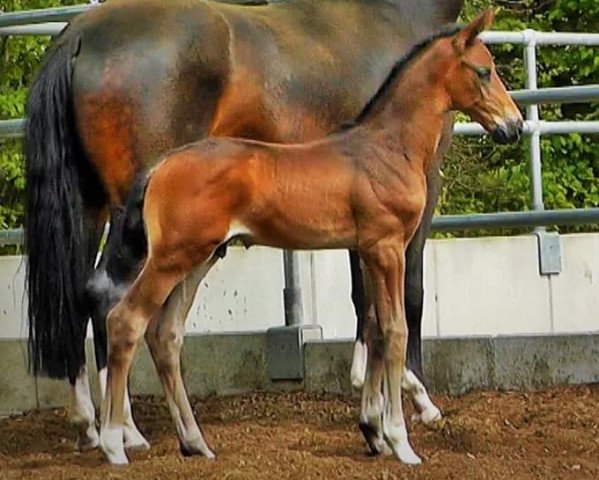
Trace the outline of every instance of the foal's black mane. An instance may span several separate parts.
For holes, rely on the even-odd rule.
[[[397,76],[436,40],[441,38],[445,38],[453,35],[464,28],[464,25],[458,24],[452,24],[433,34],[425,38],[413,46],[411,50],[397,61],[391,69],[386,79],[355,119],[354,121],[343,126],[342,130],[350,128],[364,121],[364,120],[374,108],[381,98],[388,92]]]

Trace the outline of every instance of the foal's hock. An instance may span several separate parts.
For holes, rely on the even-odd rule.
[[[423,41],[395,65],[384,83],[352,126],[320,141],[290,146],[230,138],[210,139],[191,144],[168,155],[150,175],[142,208],[148,243],[148,257],[138,279],[109,315],[109,378],[100,444],[112,463],[126,463],[121,432],[126,381],[136,344],[145,333],[157,367],[178,432],[182,452],[213,457],[194,419],[184,388],[179,367],[179,348],[182,341],[183,325],[163,325],[160,314],[163,308],[176,308],[176,301],[168,295],[188,276],[204,277],[215,261],[217,249],[236,237],[249,244],[298,249],[351,248],[358,251],[368,269],[379,324],[370,326],[368,367],[363,392],[360,419],[361,429],[372,452],[379,453],[388,445],[403,463],[421,463],[408,441],[401,401],[402,387],[418,401],[419,383],[413,376],[404,376],[407,333],[403,300],[405,250],[419,224],[426,202],[426,170],[439,141],[446,112],[459,109],[474,118],[499,141],[514,141],[520,137],[523,119],[496,73],[490,53],[475,36],[492,22],[492,13],[488,10],[466,27],[447,30]]]

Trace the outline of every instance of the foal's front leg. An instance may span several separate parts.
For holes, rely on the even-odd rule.
[[[382,346],[384,362],[383,391],[382,427],[384,438],[398,458],[403,462],[409,464],[418,464],[422,461],[415,453],[409,442],[403,412],[401,394],[401,380],[405,369],[407,338],[408,334],[403,301],[404,297],[405,250],[403,241],[396,238],[382,240],[360,252],[370,272],[378,322],[382,339]],[[369,391],[368,395],[375,394]]]
[[[125,398],[128,376],[137,344],[144,334],[148,324],[161,308],[169,294],[182,277],[182,272],[172,270],[166,271],[157,269],[149,258],[143,270],[128,292],[108,315],[107,323],[108,337],[108,364],[107,387],[102,417],[100,444],[110,463],[117,465],[127,464],[128,460],[125,454],[123,439],[123,427],[125,419]]]

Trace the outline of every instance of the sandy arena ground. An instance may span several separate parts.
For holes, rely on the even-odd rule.
[[[132,465],[124,468],[108,467],[98,451],[79,453],[74,451],[74,435],[67,423],[65,410],[30,411],[27,415],[0,420],[0,479],[7,479],[171,479],[349,479],[527,479],[599,479],[599,385],[561,388],[537,393],[512,393],[478,392],[457,398],[435,397],[447,417],[438,431],[429,431],[421,425],[409,425],[413,446],[425,461],[421,467],[408,467],[389,457],[370,458],[356,426],[359,402],[357,398],[300,394],[258,394],[236,398],[217,398],[193,402],[208,441],[218,455],[216,461],[180,456],[174,430],[164,401],[151,398],[135,399],[134,412],[140,426],[153,446],[150,450],[130,453]]]

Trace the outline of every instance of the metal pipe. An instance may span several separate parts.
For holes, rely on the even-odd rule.
[[[302,294],[299,275],[299,257],[297,252],[286,250],[283,253],[283,260],[285,287],[283,292],[284,298],[285,322],[286,326],[295,326],[304,324],[303,313]]]
[[[556,225],[599,224],[599,208],[588,208],[586,209],[570,209],[517,212],[504,212],[480,214],[454,215],[435,216],[432,222],[432,231],[438,232],[477,229],[488,229],[507,228],[530,227]],[[295,312],[286,316],[286,325],[303,324],[303,310],[300,296],[290,294],[290,301],[285,303],[285,309],[287,313],[289,305],[291,311],[295,308]],[[0,246],[11,245],[23,245],[23,229],[13,229],[11,230],[0,230]],[[285,281],[299,286],[299,275],[296,267],[298,263],[296,259],[293,267],[285,269]],[[289,261],[294,262],[290,257],[298,253],[284,251],[284,265],[290,266]]]
[[[56,36],[66,27],[67,23],[65,22],[49,22],[45,23],[4,27],[0,28],[0,36],[13,36],[36,35],[43,35]]]
[[[595,134],[599,133],[599,121],[559,121],[555,122],[539,121],[536,125],[529,121],[524,121],[523,133],[530,135],[537,127],[541,135],[556,134],[568,134],[572,133],[591,134]],[[482,135],[486,133],[484,129],[480,124],[473,122],[463,122],[454,124],[454,135],[475,136]]]
[[[529,151],[530,157],[531,195],[532,210],[544,210],[543,198],[541,153],[540,144],[540,134],[538,126],[539,118],[538,105],[527,105],[526,112],[526,118],[533,128],[531,134]],[[524,52],[524,61],[526,72],[526,87],[533,91],[537,89],[536,50],[536,43],[535,32],[531,30],[525,30],[524,35],[527,43]]]
[[[595,33],[556,32],[542,32],[531,30],[519,31],[521,32],[499,31],[485,31],[478,36],[482,41],[488,44],[500,44],[504,43],[519,44],[526,44],[532,32],[536,45],[576,45],[599,46],[599,34]]]
[[[6,120],[0,121],[0,138],[18,138],[24,136],[25,119],[15,119],[13,120]]]
[[[589,208],[587,209],[559,210],[529,211],[523,212],[504,212],[484,214],[453,215],[437,216],[432,221],[432,230],[436,232],[475,229],[485,229],[529,227],[556,225],[599,224],[599,208]]]
[[[0,246],[15,245],[23,245],[23,229],[10,229],[8,230],[0,230]]]
[[[93,4],[82,5],[33,10],[6,13],[0,14],[0,27],[8,27],[33,24],[52,22],[63,22],[68,21],[75,16],[88,10],[95,7],[94,3]]]
[[[585,103],[595,101],[599,101],[599,85],[586,85],[584,86],[556,87],[536,89],[515,90],[510,92],[511,97],[518,103],[523,104],[536,104],[536,105],[548,103]]]

